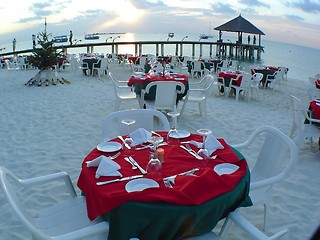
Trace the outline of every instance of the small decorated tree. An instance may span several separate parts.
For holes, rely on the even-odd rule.
[[[58,58],[61,55],[57,51],[53,46],[54,42],[52,40],[48,40],[51,35],[52,34],[47,34],[46,31],[44,32],[39,33],[38,38],[38,44],[42,47],[36,48],[34,48],[33,53],[33,54],[30,58],[30,62],[33,66],[38,68],[40,70],[52,70],[53,67],[57,64]]]
[[[33,49],[32,54],[30,57],[29,61],[32,66],[38,68],[40,71],[24,85],[32,86],[33,85],[40,86],[44,85],[47,86],[51,84],[55,86],[58,82],[61,83],[68,83],[70,82],[62,78],[62,80],[56,78],[54,68],[57,64],[59,59],[61,56],[61,52],[57,52],[53,45],[54,45],[53,40],[48,39],[51,38],[51,34],[48,34],[46,30],[46,21],[45,24],[45,31],[38,34],[38,43],[40,46]]]

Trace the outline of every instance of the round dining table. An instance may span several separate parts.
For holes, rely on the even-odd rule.
[[[162,73],[156,74],[152,74],[147,73],[143,74],[135,74],[131,76],[127,84],[129,86],[133,86],[134,88],[135,93],[140,96],[141,94],[141,90],[146,88],[146,87],[150,82],[159,81],[177,81],[182,83],[185,85],[185,89],[184,93],[180,94],[177,95],[177,101],[181,100],[187,93],[189,89],[188,76],[186,75],[171,73],[168,75],[163,75]],[[145,99],[151,100],[155,100],[156,88],[152,87],[149,92],[149,93],[144,95]]]
[[[96,175],[97,167],[88,167],[86,162],[95,159],[100,156],[112,156],[115,152],[105,152],[94,148],[84,159],[78,181],[78,186],[86,197],[88,217],[92,220],[99,216],[103,216],[109,223],[109,240],[126,240],[132,237],[137,237],[141,240],[157,239],[178,240],[193,236],[201,235],[213,229],[220,220],[226,217],[228,213],[239,207],[251,206],[252,202],[249,196],[250,176],[246,160],[242,154],[230,146],[222,139],[218,139],[224,149],[218,149],[212,153],[213,159],[200,160],[181,147],[192,141],[202,142],[202,136],[184,131],[173,145],[169,144],[160,147],[164,149],[164,158],[161,171],[156,174],[152,173],[142,174],[139,169],[134,169],[124,158],[128,156],[128,150],[120,148],[120,156],[113,160],[121,166],[119,172],[125,177],[139,175],[138,179],[123,181],[119,181],[103,185],[98,185],[96,183],[120,178],[113,176],[100,176],[97,180]],[[129,153],[142,169],[146,169],[151,151],[149,146],[142,148],[146,144],[134,147]],[[154,182],[149,187],[139,188],[143,182],[132,188],[132,184],[137,180]],[[169,187],[164,183],[164,178],[176,175],[173,186]],[[181,173],[192,170],[196,169],[192,175],[178,175]],[[121,139],[117,138],[109,141],[113,143],[122,143]],[[167,132],[158,132],[165,140]],[[190,144],[191,148],[197,152],[198,148],[194,145]]]

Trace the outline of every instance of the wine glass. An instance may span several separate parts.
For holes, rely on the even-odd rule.
[[[128,129],[128,133],[124,141],[125,141],[125,143],[129,145],[131,147],[133,140],[130,135],[130,126],[136,122],[134,119],[123,119],[121,122],[125,125],[126,125]],[[124,148],[128,150],[127,152],[130,154],[131,153],[130,149]]]
[[[205,141],[207,136],[213,132],[209,129],[198,129],[197,131],[199,135],[203,136],[202,146],[201,147],[197,153],[202,157],[204,158],[202,159],[208,160],[210,156],[210,155],[209,151],[205,148]]]
[[[174,111],[172,112],[168,112],[167,115],[169,115],[172,119],[172,124],[171,128],[168,133],[167,136],[167,142],[173,144],[177,143],[178,145],[179,133],[177,129],[177,120],[176,118],[181,114],[178,112]]]
[[[156,153],[152,151],[151,153],[150,151],[150,159],[148,163],[146,168],[147,174],[154,175],[158,177],[161,177],[162,165],[162,164],[158,158],[157,159]]]

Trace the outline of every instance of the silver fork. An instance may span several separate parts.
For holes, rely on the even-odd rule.
[[[122,153],[118,152],[114,155],[109,157],[112,161],[113,160],[117,158],[117,157]]]

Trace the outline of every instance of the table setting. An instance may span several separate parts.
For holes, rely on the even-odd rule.
[[[120,136],[114,139],[98,144],[85,158],[82,164],[82,169],[78,181],[78,186],[86,197],[87,203],[88,217],[92,220],[101,215],[112,222],[112,213],[128,205],[134,204],[151,204],[154,213],[162,213],[157,204],[173,206],[177,208],[186,207],[192,211],[209,202],[220,202],[222,198],[235,194],[236,201],[232,200],[225,206],[227,211],[242,206],[250,206],[251,202],[248,195],[249,187],[249,173],[246,161],[240,153],[228,145],[224,140],[213,136],[211,130],[199,129],[198,133],[193,133],[183,130],[177,130],[178,135],[167,132],[150,132],[141,128],[134,131],[129,131],[127,136]],[[113,239],[119,239],[119,228],[114,232],[110,229],[112,235],[117,236]],[[209,223],[211,227],[223,217],[221,212],[217,216],[216,222]],[[157,153],[159,149],[163,149],[161,162],[158,157]],[[126,142],[126,138],[131,138],[132,142]],[[172,139],[176,140],[175,144],[170,144]],[[210,191],[204,190],[210,186]],[[201,152],[206,149],[206,153]],[[155,164],[151,164],[154,160]]]

